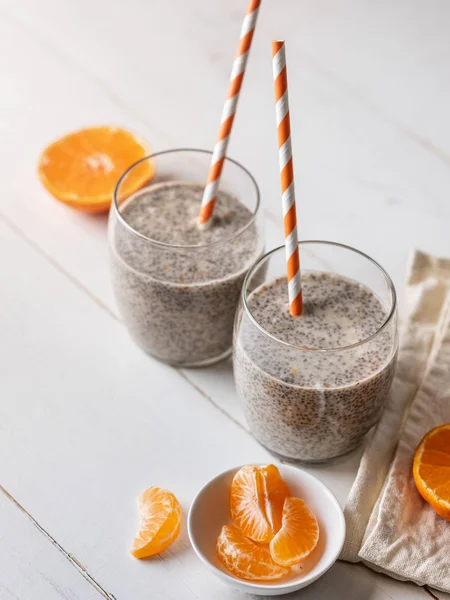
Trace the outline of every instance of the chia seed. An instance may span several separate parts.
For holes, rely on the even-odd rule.
[[[169,363],[182,366],[211,363],[227,355],[231,349],[233,321],[244,277],[249,267],[263,252],[255,223],[250,224],[243,232],[237,233],[252,220],[252,212],[234,196],[225,192],[219,192],[211,226],[202,232],[196,224],[204,186],[182,182],[172,182],[155,185],[132,196],[120,209],[122,216],[131,228],[146,237],[138,237],[117,220],[110,232],[111,264],[114,291],[122,317],[136,343],[152,356]]]
[[[257,322],[271,337],[259,329],[243,310],[239,318],[234,358],[234,369],[238,393],[243,403],[247,420],[254,435],[268,449],[285,458],[306,461],[321,461],[342,455],[356,448],[373,425],[379,420],[393,378],[396,362],[396,342],[394,326],[390,324],[369,341],[387,320],[387,310],[375,294],[363,285],[339,275],[319,272],[302,273],[304,308],[302,316],[293,319],[289,311],[286,277],[280,278],[259,287],[248,298],[248,307]],[[363,342],[352,349],[346,347]]]

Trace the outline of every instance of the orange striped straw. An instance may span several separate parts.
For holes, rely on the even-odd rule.
[[[285,246],[287,265],[288,292],[290,307],[290,311],[293,316],[298,316],[302,315],[303,305],[300,266],[298,243],[293,164],[290,129],[290,120],[287,77],[285,46],[285,41],[272,41],[273,70],[278,136],[279,157],[284,225]]]
[[[206,186],[204,191],[199,218],[199,225],[205,227],[210,224],[212,218],[224,162],[237,105],[251,45],[261,0],[249,0],[247,11],[243,21],[237,53],[233,64],[227,97],[222,113],[219,132],[213,153]]]

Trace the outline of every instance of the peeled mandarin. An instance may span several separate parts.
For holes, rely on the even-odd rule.
[[[277,468],[273,464],[260,467],[248,465],[243,467],[237,472],[232,481],[230,497],[230,508],[231,516],[244,535],[257,542],[268,543],[274,536],[281,526],[282,511],[285,499],[289,494],[289,488],[282,478]]]
[[[156,487],[150,487],[143,492],[138,498],[138,503],[141,520],[140,530],[132,543],[131,553],[137,558],[145,558],[162,552],[175,540],[179,533],[180,529],[182,514],[180,504],[174,495],[169,491]]]
[[[269,547],[271,556],[276,563],[285,567],[291,566],[305,560],[317,545],[319,538],[319,527],[315,517],[302,499],[289,497],[285,501],[282,516],[282,527],[271,541]]]
[[[289,570],[276,564],[271,557],[267,546],[263,546],[254,542],[248,538],[236,527],[232,525],[225,525],[222,529],[217,541],[216,549],[219,560],[227,569],[231,573],[237,577],[248,580],[270,581],[279,579],[287,575]]]

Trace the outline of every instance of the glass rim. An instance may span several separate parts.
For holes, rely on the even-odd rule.
[[[381,326],[371,335],[353,344],[339,347],[325,348],[317,348],[305,347],[287,342],[270,333],[257,321],[247,303],[247,289],[250,279],[258,268],[273,254],[285,249],[284,245],[279,246],[264,254],[249,270],[244,280],[242,290],[242,299],[245,310],[248,316],[253,323],[263,333],[278,343],[283,345],[303,352],[326,353],[347,351],[363,345],[377,337],[387,326],[391,321],[396,313],[397,303],[397,296],[394,284],[390,276],[384,268],[375,260],[365,253],[350,246],[341,243],[323,240],[307,240],[298,242],[299,247],[314,244],[318,244],[340,248],[344,249],[359,255],[366,259],[380,271],[388,285],[392,298],[392,306],[387,316]]]
[[[131,165],[126,169],[117,182],[113,194],[113,200],[112,207],[120,223],[133,234],[150,243],[165,248],[190,250],[203,249],[227,243],[238,237],[245,231],[255,222],[260,206],[260,190],[255,178],[249,170],[236,160],[226,156],[224,162],[232,164],[236,166],[247,175],[253,184],[256,195],[256,204],[249,220],[245,225],[235,232],[229,237],[212,242],[200,244],[173,244],[156,240],[139,232],[130,225],[123,216],[120,210],[120,204],[118,201],[119,189],[124,179],[134,168],[145,161],[151,160],[163,155],[185,152],[199,153],[212,157],[213,151],[197,148],[182,147],[156,152],[142,158]],[[127,201],[126,198],[122,203]]]

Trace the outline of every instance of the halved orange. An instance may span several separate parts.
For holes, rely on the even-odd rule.
[[[450,424],[445,424],[433,429],[424,436],[417,448],[414,459],[413,468],[413,475],[418,491],[427,503],[444,519],[450,520]]]
[[[180,505],[174,494],[169,491],[156,487],[150,487],[143,492],[138,498],[138,504],[141,517],[141,524],[139,533],[133,541],[132,545],[131,552],[136,558],[145,558],[159,553],[166,549],[176,538],[179,534],[182,514]]]
[[[281,526],[282,511],[285,499],[289,494],[289,488],[282,478],[276,466],[270,464],[260,467],[249,465],[243,467],[237,472],[232,481],[230,497],[230,508],[231,516],[244,535],[257,542],[268,543],[274,536]]]
[[[285,567],[289,567],[306,559],[307,557],[317,545],[319,538],[319,527],[315,517],[302,499],[289,497],[285,500],[282,517],[282,526],[270,543],[269,547],[271,556],[276,563]]]
[[[238,528],[232,525],[225,525],[222,529],[217,541],[216,549],[218,558],[225,567],[234,575],[241,578],[249,580],[257,580],[266,581],[279,579],[288,574],[289,570],[276,564],[271,557],[267,546],[261,546],[245,536]]]
[[[120,128],[106,126],[84,129],[71,133],[57,140],[44,149],[40,157],[38,167],[39,178],[47,190],[57,199],[75,208],[88,212],[103,212],[109,209],[115,187],[119,179],[127,168],[150,153],[146,144],[132,133]],[[119,203],[139,189],[151,179],[155,166],[149,161],[144,161],[131,171],[124,182],[119,199]]]

